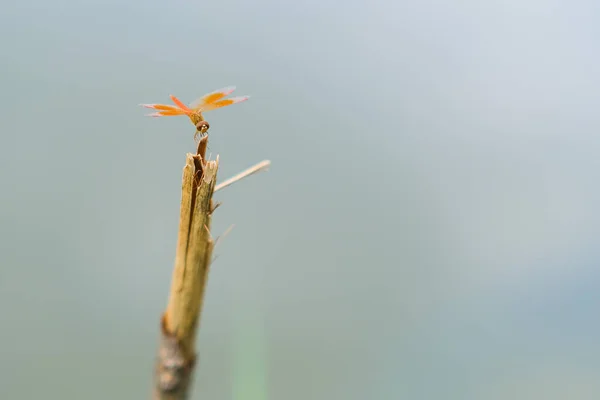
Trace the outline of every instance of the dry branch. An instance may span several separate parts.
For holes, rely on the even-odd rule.
[[[179,229],[175,261],[167,310],[161,320],[161,336],[155,372],[155,382],[153,390],[153,398],[157,400],[182,400],[187,399],[191,384],[194,367],[196,362],[195,339],[201,313],[203,301],[214,244],[210,231],[211,217],[216,207],[212,201],[212,195],[217,190],[216,181],[219,159],[208,161],[205,157],[208,138],[205,134],[200,140],[196,154],[187,154],[185,166],[183,170]],[[219,188],[225,187],[249,175],[265,169],[270,165],[270,161],[264,161],[222,183]]]
[[[175,261],[167,310],[162,319],[161,330],[162,335],[157,363],[154,398],[162,400],[180,400],[186,398],[196,357],[195,350],[195,339],[214,244],[210,233],[211,215],[213,210],[212,199],[218,168],[218,158],[213,161],[204,160],[208,137],[204,136],[200,141],[197,154],[187,154],[183,172],[179,230]]]

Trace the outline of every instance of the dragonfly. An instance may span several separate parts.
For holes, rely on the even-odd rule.
[[[175,105],[155,104],[141,104],[143,107],[157,110],[159,111],[146,115],[152,117],[174,116],[187,115],[196,126],[197,130],[194,137],[197,138],[198,133],[205,134],[209,128],[209,124],[203,117],[202,113],[248,100],[250,96],[244,96],[225,98],[235,90],[236,86],[229,86],[204,95],[192,102],[189,106],[185,104],[173,95],[169,96]]]

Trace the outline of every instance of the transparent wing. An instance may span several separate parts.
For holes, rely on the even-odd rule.
[[[239,97],[235,97],[227,99],[220,100],[209,104],[203,104],[194,111],[204,112],[213,110],[219,108],[238,103],[245,101],[250,98],[247,96],[241,96]]]
[[[230,94],[235,90],[236,86],[229,86],[224,88],[223,88],[207,94],[197,99],[190,104],[190,109],[197,111],[201,108],[209,104],[212,104]]]
[[[188,115],[188,113],[186,113],[181,110],[174,110],[172,111],[161,111],[154,113],[148,114],[146,115],[152,117],[171,116]]]
[[[179,108],[174,106],[161,104],[141,104],[142,107],[153,109],[161,110],[166,111],[171,111],[176,110]]]
[[[189,108],[181,101],[176,97],[172,95],[170,95],[171,100],[176,104],[179,108],[187,113],[191,113],[193,111]]]
[[[159,110],[158,112],[146,115],[152,117],[169,116],[188,115],[193,112],[182,102],[175,96],[171,95],[170,97],[172,101],[177,105],[175,106],[160,104],[141,104],[143,107],[152,109]]]

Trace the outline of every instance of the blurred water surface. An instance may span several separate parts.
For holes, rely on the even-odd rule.
[[[211,124],[210,152],[221,155],[220,177],[225,178],[263,159],[272,159],[272,170],[239,183],[216,195],[223,203],[214,217],[215,236],[235,224],[234,229],[219,246],[210,277],[200,334],[200,358],[193,399],[600,399],[599,246],[600,54],[598,45],[600,6],[596,1],[362,1],[251,2],[32,1],[3,4],[0,14],[0,137],[0,399],[142,399],[148,396],[160,315],[166,303],[176,239],[181,175],[185,153],[193,150],[192,130],[185,118],[146,119],[138,103],[167,101],[170,93],[186,101],[232,83],[251,101],[206,114]]]

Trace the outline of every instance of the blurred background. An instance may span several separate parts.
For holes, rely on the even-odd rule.
[[[336,399],[600,399],[600,334],[599,205],[600,98],[599,5],[597,1],[471,0],[456,2],[403,0],[303,1],[114,1],[34,0],[2,4],[0,15],[0,393],[1,399],[148,399],[160,317],[166,305],[176,244],[182,170],[186,152],[194,151],[193,128],[186,118],[147,119],[140,103],[168,103],[170,93],[187,102],[223,86],[237,85],[236,95],[251,95],[250,101],[205,114],[211,125],[209,152],[220,155],[222,180],[264,159],[273,160],[270,171],[246,179],[215,195],[223,203],[214,216],[213,235],[218,236],[234,223],[234,230],[218,245],[208,284],[199,337],[200,364],[195,376],[193,399],[273,400]]]

